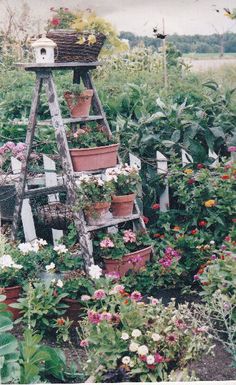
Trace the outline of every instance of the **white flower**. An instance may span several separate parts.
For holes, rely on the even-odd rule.
[[[46,271],[50,272],[48,271],[55,269],[55,265],[52,261],[50,264],[45,266]]]
[[[143,356],[148,354],[148,347],[144,345],[140,345],[142,346],[139,346],[138,351],[137,351],[139,355]]]
[[[81,297],[81,301],[88,301],[92,298],[88,295],[82,295]]]
[[[103,186],[104,185],[104,181],[100,178],[98,176],[97,181],[98,186]]]
[[[128,356],[124,356],[122,359],[122,363],[126,365],[130,363],[130,357]]]
[[[62,280],[59,279],[57,282],[56,286],[60,288],[64,287],[63,286],[63,284]]]
[[[216,244],[215,243],[214,239],[213,241],[212,239],[209,243],[212,245]]]
[[[152,365],[155,361],[155,359],[153,355],[148,355],[146,359],[146,361],[148,365]]]
[[[129,338],[129,337],[128,333],[123,332],[121,336],[121,339],[124,340],[128,340]]]
[[[37,253],[39,250],[40,246],[37,240],[35,240],[32,245],[32,251]]]
[[[132,332],[132,337],[136,338],[142,335],[141,331],[138,329],[134,329]]]
[[[2,255],[4,256],[0,257],[0,267],[3,268],[7,268],[11,267],[16,269],[20,269],[24,267],[23,266],[19,264],[17,264],[15,263],[10,255]]]
[[[135,363],[132,361],[130,361],[129,366],[130,368],[134,367]]]
[[[97,265],[91,265],[88,269],[90,277],[93,279],[99,279],[101,277],[102,273],[102,269]]]
[[[134,342],[130,342],[132,343],[129,345],[129,350],[132,352],[136,352],[138,350],[139,346],[140,345]]]
[[[56,280],[54,277],[51,281],[52,284],[55,284]]]
[[[156,342],[160,340],[161,338],[161,336],[157,333],[153,333],[151,336],[152,340]]]
[[[39,245],[44,246],[48,244],[46,240],[41,239],[37,239],[39,240],[36,240]]]
[[[24,254],[26,254],[32,251],[32,245],[28,242],[26,243],[22,243],[18,245],[18,249]]]
[[[54,246],[53,250],[57,252],[58,254],[62,254],[68,252],[68,250],[65,245],[61,245],[63,244],[55,246]]]

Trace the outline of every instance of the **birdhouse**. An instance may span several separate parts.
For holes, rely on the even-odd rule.
[[[42,36],[41,38],[31,44],[34,50],[36,61],[36,63],[54,63],[54,50],[56,46],[57,46],[55,42],[45,36]]]

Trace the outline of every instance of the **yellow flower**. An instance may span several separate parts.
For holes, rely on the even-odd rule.
[[[178,226],[174,226],[173,231],[180,231],[181,229],[182,228]]]
[[[186,174],[192,174],[193,172],[193,170],[189,169],[185,169],[184,172]]]
[[[75,43],[81,45],[85,43],[85,39],[84,36],[81,36],[77,42]]]
[[[89,35],[88,38],[88,44],[91,45],[92,45],[96,43],[96,36],[94,35]]]
[[[204,202],[205,207],[211,207],[215,206],[216,202],[215,200],[211,199],[209,200]]]

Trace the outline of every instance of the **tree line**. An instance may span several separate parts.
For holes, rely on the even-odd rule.
[[[176,34],[168,35],[166,39],[169,42],[173,43],[176,47],[182,53],[218,53],[222,55],[224,53],[232,53],[236,52],[236,33],[228,33],[220,34],[216,33],[209,35],[202,35],[198,34],[194,35],[180,35]],[[129,32],[122,31],[119,36],[123,39],[128,39],[131,48],[142,44],[146,47],[150,47],[154,49],[158,49],[162,44],[161,40],[153,37],[143,36],[139,36]]]

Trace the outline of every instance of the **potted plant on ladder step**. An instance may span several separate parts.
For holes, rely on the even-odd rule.
[[[117,166],[118,149],[119,145],[117,144],[117,140],[109,135],[104,127],[100,125],[92,126],[85,125],[81,127],[75,132],[68,131],[68,141],[70,149],[70,153],[74,171],[78,172],[83,171],[87,171],[98,170]]]
[[[136,233],[129,229],[128,230],[120,231],[114,234],[103,234],[98,235],[98,240],[94,240],[94,245],[95,255],[100,256],[103,260],[105,267],[105,272],[111,274],[119,274],[121,277],[128,273],[129,270],[138,271],[149,261],[153,250],[152,245],[152,241],[145,229]]]
[[[77,191],[77,201],[74,210],[83,209],[84,211],[86,220],[89,225],[102,225],[108,220],[112,218],[112,215],[109,211],[111,204],[111,195],[113,192],[113,183],[110,181],[104,181],[101,177],[97,176],[91,176],[85,175],[79,178],[79,185]]]
[[[89,116],[93,94],[93,89],[82,89],[80,85],[76,84],[73,84],[70,90],[65,92],[64,96],[72,118],[77,118],[79,117],[84,118]]]
[[[136,193],[139,185],[141,183],[141,179],[139,175],[138,168],[136,165],[130,166],[127,164],[123,165],[119,165],[115,168],[111,170],[106,170],[106,180],[110,180],[113,182],[115,190],[114,194],[112,195],[111,208],[112,213],[114,217],[125,217],[130,216],[133,212],[134,201],[136,197]]]

